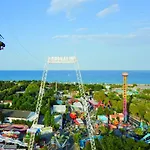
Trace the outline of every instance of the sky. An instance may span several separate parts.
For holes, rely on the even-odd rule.
[[[141,1],[143,0],[66,0],[0,0],[1,5],[0,12],[0,33],[4,38],[3,42],[5,42],[6,46],[4,50],[0,52],[0,70],[39,70],[43,69],[45,63],[49,57],[56,56],[77,56],[81,70],[150,70],[150,16],[150,8],[149,10],[150,0]],[[69,69],[74,70],[74,64],[49,64],[49,69],[56,70],[62,69],[65,70]]]

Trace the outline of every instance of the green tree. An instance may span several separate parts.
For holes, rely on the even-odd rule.
[[[38,95],[39,89],[40,87],[36,84],[38,83],[33,83],[35,82],[31,83],[30,83],[26,89],[25,92],[25,94],[30,95],[34,97]]]
[[[100,126],[99,129],[102,135],[109,133],[108,132],[108,128],[104,126]]]
[[[50,119],[51,121],[50,125],[53,127],[55,127],[55,122],[54,115],[52,114]],[[56,125],[56,129],[58,126],[59,125]]]
[[[60,125],[55,123],[52,123],[55,125],[50,125],[54,127],[56,131],[59,129]]]
[[[79,144],[79,140],[81,139],[81,133],[75,133],[73,136],[74,142],[78,144]]]
[[[137,149],[142,150],[149,150],[150,148],[150,146],[144,142],[140,141],[142,142],[137,142],[130,138],[125,138],[119,137],[112,135],[105,135],[107,136],[103,136],[103,137],[100,141],[96,140],[95,139],[96,145],[97,150],[139,150]],[[90,150],[89,147],[90,143],[88,143],[85,148],[84,150]]]
[[[41,135],[40,134],[36,134],[35,137],[35,142],[39,142],[41,137]]]
[[[118,113],[122,112],[123,108],[123,102],[122,101],[118,101],[117,104],[116,109],[117,113]]]
[[[146,121],[150,122],[150,112],[146,112],[148,113],[145,113],[144,118]]]
[[[118,96],[117,95],[115,92],[111,92],[108,94],[108,98],[111,100],[116,100],[116,101],[120,100],[120,97]]]
[[[143,134],[143,130],[140,128],[136,128],[134,131],[137,135],[142,136]]]
[[[51,125],[51,117],[50,110],[47,110],[44,117],[44,125],[47,127]]]
[[[104,92],[105,91],[97,91],[99,92],[95,92],[94,95],[94,99],[98,101],[103,100],[107,97],[106,96]]]
[[[136,87],[138,85],[134,83],[133,86],[134,87]]]
[[[146,112],[145,111],[145,107],[146,103],[141,103],[143,102],[139,103],[138,107],[139,113],[138,111],[140,118],[144,119],[144,116]]]
[[[104,113],[104,109],[101,107],[99,107],[97,111],[97,115],[103,115]]]
[[[137,108],[137,105],[133,103],[131,103],[129,109],[130,113],[133,115],[135,115],[139,112]]]

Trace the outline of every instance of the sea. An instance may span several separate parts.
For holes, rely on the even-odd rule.
[[[128,72],[128,83],[131,84],[135,83],[138,84],[150,84],[150,70],[141,71],[141,70],[134,71],[132,70],[125,70],[127,71],[121,70],[80,70],[81,74],[83,83],[97,83],[116,84],[121,84],[123,80],[122,75],[123,72]],[[42,80],[42,78],[43,70],[1,70],[0,73],[0,80],[6,81],[10,81],[29,80]],[[46,80],[49,82],[77,82],[76,70],[49,70],[47,76]]]

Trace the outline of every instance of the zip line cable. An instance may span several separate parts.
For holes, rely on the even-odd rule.
[[[20,55],[22,54],[17,51],[13,51],[13,53],[15,53],[18,57],[22,56]],[[10,76],[8,75],[4,75],[11,81],[15,80]],[[7,43],[9,43],[6,39],[5,41],[6,45],[10,45]],[[27,62],[27,59],[23,59],[22,61]],[[0,56],[2,56],[1,54]]]
[[[37,61],[36,62],[40,63],[42,65],[40,62],[42,62],[42,61],[38,59],[38,58],[33,55],[32,54],[32,53],[28,51],[25,47],[19,40],[16,36],[15,37],[13,33],[14,40],[15,39],[17,42],[22,48],[23,49],[33,58],[35,58],[33,59]]]
[[[14,38],[17,42],[22,47],[22,49],[24,49],[31,57],[34,58],[34,60],[36,60],[36,65],[38,61],[38,64],[42,65],[42,63],[39,62],[43,62],[41,61],[31,54],[21,43],[18,39],[17,37],[15,38],[15,35]],[[13,51],[13,53],[17,54],[19,58],[21,56],[23,55],[19,51]],[[6,45],[9,45],[10,42],[8,42],[8,40],[5,39],[5,43],[6,43]],[[27,62],[29,60],[29,57],[27,57],[27,59],[23,59],[24,62]],[[12,79],[12,77],[10,77],[10,76],[6,75],[9,78],[9,80],[14,80],[14,79]],[[0,38],[4,39],[4,37],[0,34]],[[35,61],[34,61],[35,64]],[[12,37],[13,38],[13,36]],[[14,35],[14,34],[13,35]],[[11,46],[10,46],[11,47]],[[28,60],[27,59],[28,59]]]
[[[0,33],[0,38],[4,39],[4,38]]]
[[[38,65],[39,63],[42,67],[43,61],[36,57],[28,50],[27,49],[20,41],[16,35],[15,33],[14,35],[14,29],[12,30],[11,31],[12,35],[11,33],[13,39],[17,40],[16,41],[20,46],[20,48],[21,46],[23,50],[24,48],[24,52],[25,50],[28,54],[29,55],[33,58],[34,58],[35,61],[38,62]],[[11,26],[9,23],[9,22],[6,23],[10,26]],[[9,27],[9,29],[10,29],[10,28]],[[40,62],[41,62],[42,63],[40,63]]]
[[[18,57],[21,57],[23,55],[20,53],[20,51],[15,51],[14,49],[13,53],[15,53]],[[26,62],[29,61],[29,58],[27,57],[27,59],[23,59],[22,61]],[[5,40],[6,42],[5,42],[6,44],[9,45],[9,43],[8,40]],[[11,46],[11,45],[10,45]],[[28,60],[27,60],[28,59]]]
[[[43,64],[39,62],[43,62],[37,59],[37,58],[32,55],[17,39],[15,39],[17,42],[21,46],[22,49],[24,49],[31,57],[34,58],[34,60],[36,60],[36,62],[34,61],[34,63],[36,63],[37,64],[37,62],[41,65]],[[16,53],[19,57],[23,55],[19,51],[13,51],[13,53]],[[6,42],[5,41],[6,45],[9,45],[10,42],[8,42],[8,40],[5,40]],[[29,57],[27,57],[27,59],[23,59],[24,61],[27,62],[27,59],[29,60]],[[26,61],[25,60],[26,60]]]

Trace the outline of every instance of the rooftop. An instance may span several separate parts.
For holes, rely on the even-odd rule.
[[[64,113],[65,113],[66,109],[66,105],[53,105],[53,112]]]
[[[16,110],[6,109],[2,109],[2,113],[3,113],[5,117],[12,117],[19,118],[23,118],[27,119],[31,112],[32,111],[28,111]]]

